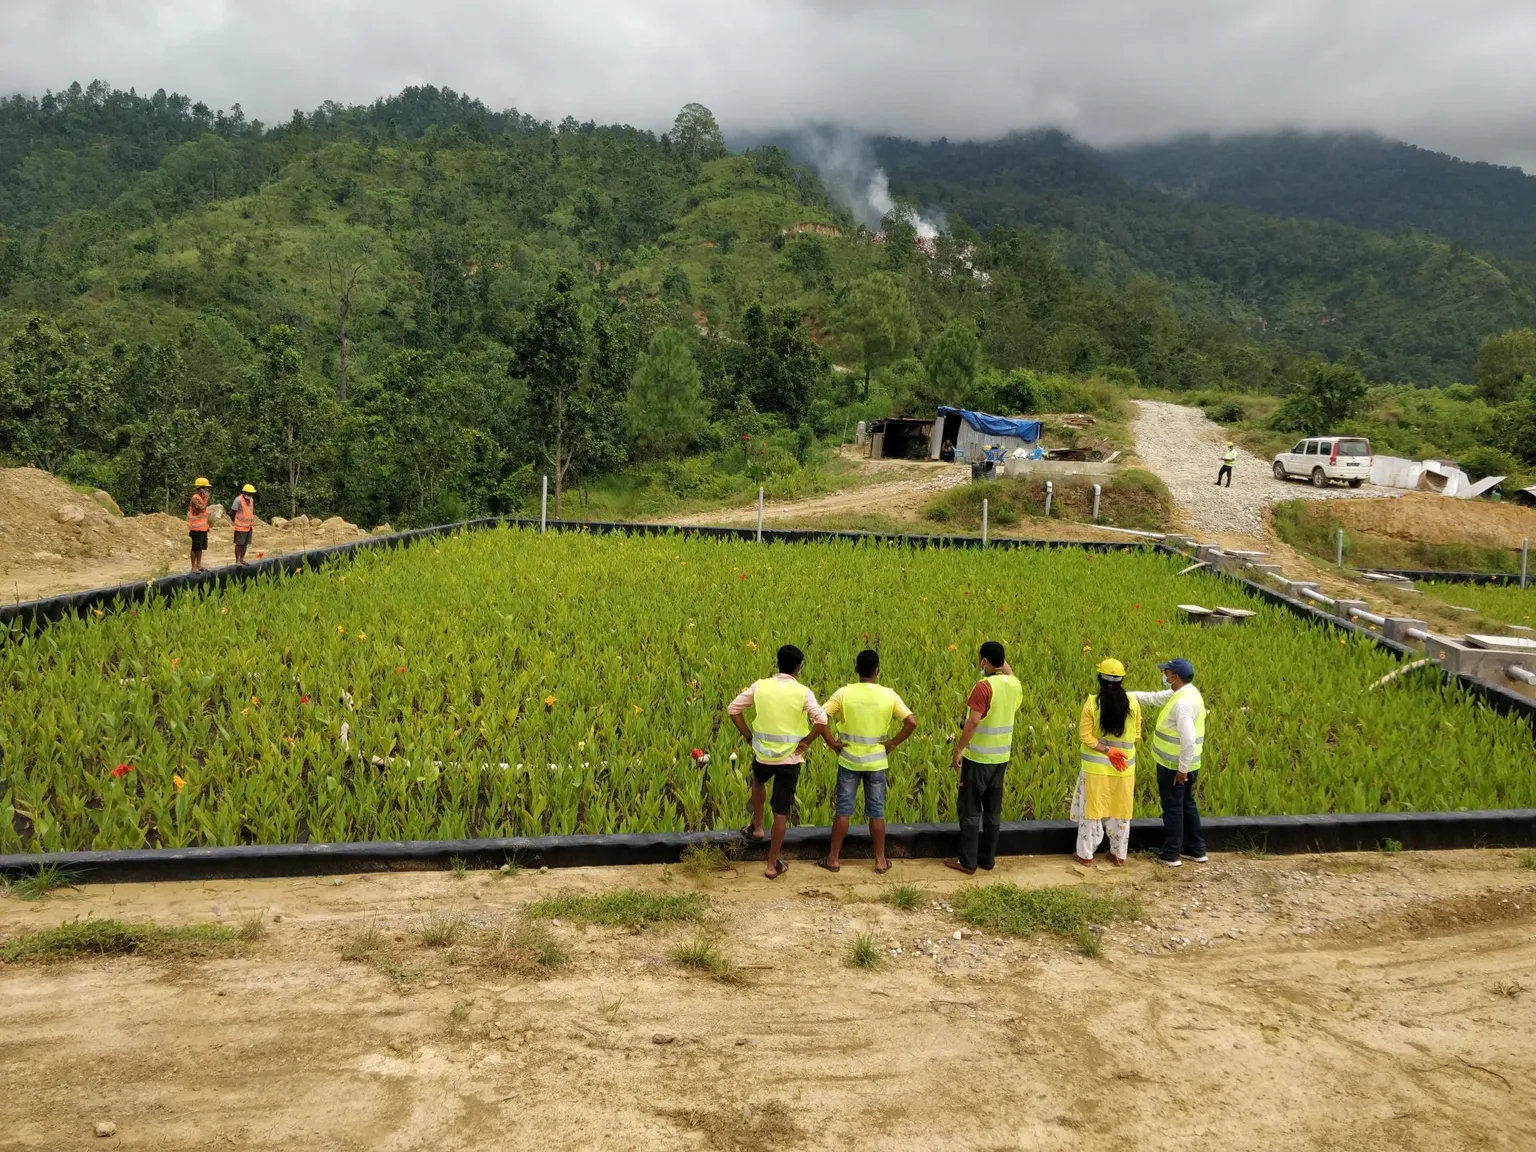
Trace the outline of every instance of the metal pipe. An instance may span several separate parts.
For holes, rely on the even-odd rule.
[[[1335,600],[1323,595],[1308,587],[1304,587],[1299,590],[1301,596],[1314,600],[1320,603],[1326,604],[1331,606],[1335,604]]]
[[[548,476],[544,475],[542,481],[540,530],[542,535],[547,529],[548,480]]]
[[[1344,528],[1339,528],[1337,532],[1336,555],[1336,562],[1339,567],[1343,567],[1344,543]]]
[[[1093,486],[1093,501],[1092,518],[1095,522],[1099,519],[1100,511],[1101,485],[1096,482]]]
[[[1536,673],[1519,666],[1512,665],[1507,668],[1506,672],[1509,678],[1520,681],[1532,686],[1536,686]]]
[[[1049,518],[1051,508],[1053,492],[1053,482],[1047,479],[1046,484],[1046,489],[1044,509],[1044,516]]]
[[[1403,635],[1411,639],[1421,641],[1425,641],[1429,638],[1429,634],[1426,630],[1414,628],[1404,630]]]
[[[1521,561],[1521,573],[1520,586],[1523,590],[1527,585],[1528,558],[1529,550],[1529,537],[1522,540]]]
[[[1349,616],[1363,620],[1375,626],[1380,627],[1385,624],[1385,617],[1361,610],[1356,609],[1348,612]]]
[[[989,528],[989,501],[984,497],[982,512],[982,543],[984,547],[988,544]]]
[[[757,519],[756,542],[761,543],[762,539],[764,512],[764,487],[760,486],[758,494],[757,511]]]

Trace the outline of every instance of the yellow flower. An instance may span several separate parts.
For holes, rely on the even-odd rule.
[[[557,701],[557,697],[551,693],[544,698],[544,703],[547,708],[553,707]]]
[[[757,644],[753,641],[748,641],[746,645],[748,649],[753,651],[757,650]]]
[[[958,646],[954,644],[949,644],[947,650],[953,652],[958,650]]]
[[[637,704],[632,706],[634,715],[638,716],[642,711],[642,706]]]
[[[1092,651],[1092,646],[1089,644],[1084,644],[1082,650],[1082,651],[1086,653]]]
[[[184,788],[186,783],[185,779],[178,774],[175,774],[172,781],[175,788],[178,792]]]
[[[251,705],[259,705],[259,697],[254,694],[251,698]]]
[[[337,625],[336,630],[338,634],[344,634],[345,630],[344,625]]]
[[[97,609],[93,609],[93,614],[98,617],[104,616],[103,610]]]
[[[361,632],[357,634],[357,639],[360,641],[365,641],[367,637],[366,638],[366,633]]]

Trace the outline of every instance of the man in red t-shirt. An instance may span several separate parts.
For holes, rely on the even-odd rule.
[[[958,859],[946,860],[944,866],[972,876],[979,867],[988,871],[994,867],[1000,831],[1004,779],[1012,748],[1012,726],[1023,696],[1022,687],[1006,660],[1003,644],[990,640],[981,646],[978,662],[983,678],[975,685],[967,700],[968,714],[953,753],[953,766],[960,774],[957,806],[959,815],[960,847]]]

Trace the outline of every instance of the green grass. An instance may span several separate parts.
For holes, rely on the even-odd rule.
[[[880,896],[880,901],[898,910],[909,911],[918,907],[922,900],[922,892],[917,886],[910,884],[898,884],[884,890]]]
[[[461,880],[466,877],[468,869],[467,863],[463,858],[455,856],[450,858],[450,868],[452,877],[456,880]]]
[[[209,956],[227,952],[241,943],[240,935],[219,925],[207,924],[167,927],[144,923],[132,923],[111,919],[72,920],[53,928],[29,932],[13,938],[0,947],[0,963],[54,963],[97,956],[136,954],[159,958]]]
[[[51,864],[43,864],[34,871],[16,877],[6,876],[0,879],[0,890],[23,900],[32,901],[41,900],[57,889],[75,887],[78,875],[71,870]]]
[[[845,958],[845,964],[849,967],[867,970],[877,969],[883,965],[885,959],[884,954],[873,934],[865,932],[857,935],[849,944]]]
[[[1522,854],[1520,861],[1521,867],[1527,869],[1536,870],[1536,851],[1527,851]]]
[[[724,850],[715,844],[707,842],[691,845],[682,853],[677,869],[701,882],[723,872],[731,870],[732,864]]]
[[[1022,477],[1009,477],[994,483],[962,485],[944,491],[925,506],[924,517],[948,531],[980,531],[983,498],[988,502],[988,518],[991,528],[1004,529],[1018,525],[1025,516],[1044,517],[1045,480]],[[1101,481],[1100,522],[1111,526],[1148,531],[1164,531],[1172,524],[1172,499],[1161,479],[1140,469],[1126,469]],[[1053,485],[1051,519],[1092,523],[1092,479],[1056,480]]]
[[[1082,946],[1081,933],[1088,931],[1089,926],[1132,917],[1139,911],[1139,902],[1133,894],[1116,891],[1059,887],[1027,890],[1005,883],[961,890],[951,899],[962,920],[969,925],[1012,935],[1047,933],[1074,939]]]
[[[623,927],[637,930],[661,923],[698,921],[708,908],[708,898],[698,893],[660,894],[631,890],[621,890],[599,896],[564,896],[535,901],[525,907],[524,916],[534,919],[565,918],[573,922]]]
[[[1403,540],[1345,529],[1344,565],[1354,569],[1371,569],[1518,573],[1519,554],[1506,549],[1464,544],[1437,544]],[[1335,561],[1337,530],[1342,526],[1326,501],[1298,499],[1273,505],[1275,531],[1285,543],[1330,565]],[[1436,593],[1447,599],[1450,593]]]
[[[1098,958],[1102,953],[1102,945],[1099,935],[1090,927],[1085,925],[1076,930],[1073,934],[1074,943],[1078,951],[1083,955],[1090,958]]]
[[[466,926],[464,918],[459,912],[437,912],[425,916],[416,926],[415,933],[420,943],[426,947],[450,947],[459,940]]]
[[[514,924],[510,923],[502,929],[491,946],[487,958],[492,967],[505,971],[518,971],[535,974],[566,967],[570,960],[569,951],[542,922],[524,920]]]
[[[714,979],[723,983],[739,983],[740,975],[735,960],[723,946],[715,934],[701,930],[692,938],[674,948],[671,954],[674,961],[685,967],[708,973]]]
[[[375,920],[371,920],[352,931],[343,945],[340,954],[342,960],[352,962],[368,961],[378,955],[383,945],[382,935]]]
[[[1404,851],[1404,844],[1399,840],[1391,838],[1387,838],[1380,842],[1380,848],[1381,852],[1396,854]]]

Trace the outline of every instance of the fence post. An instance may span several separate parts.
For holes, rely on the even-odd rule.
[[[764,511],[764,487],[760,486],[758,491],[756,542],[761,544],[762,538]]]
[[[547,529],[548,478],[546,474],[542,479],[541,508],[541,526],[540,530],[542,535]]]
[[[1339,528],[1337,532],[1336,553],[1336,563],[1338,567],[1343,567],[1344,545],[1344,528]]]
[[[1044,516],[1048,518],[1050,515],[1053,493],[1053,482],[1047,479],[1045,489]]]
[[[1095,522],[1099,519],[1100,511],[1101,485],[1096,482],[1093,486],[1094,499],[1093,500],[1092,518]]]
[[[1520,586],[1523,590],[1527,585],[1528,560],[1529,546],[1529,537],[1522,540],[1521,561],[1521,579]]]
[[[989,527],[989,501],[984,497],[982,512],[982,543],[985,547],[988,543]]]

